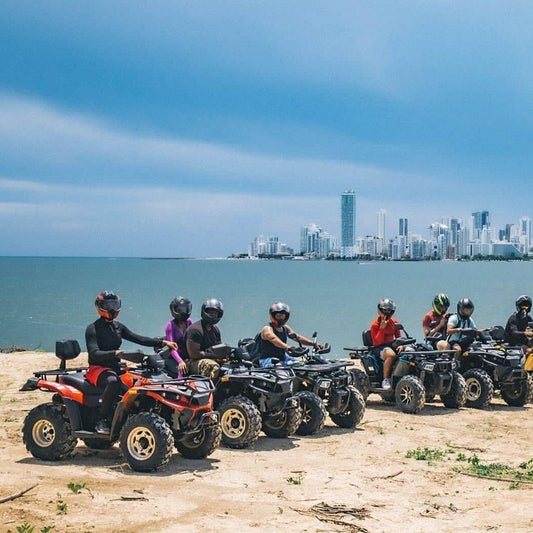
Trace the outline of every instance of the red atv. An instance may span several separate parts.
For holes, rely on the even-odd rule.
[[[121,377],[123,392],[114,412],[110,434],[99,434],[94,430],[99,417],[99,405],[103,390],[95,387],[85,379],[86,368],[66,368],[66,361],[76,358],[81,350],[76,339],[56,342],[56,355],[61,361],[59,369],[39,371],[22,386],[21,391],[41,390],[53,393],[52,401],[33,408],[27,415],[23,425],[23,440],[28,451],[38,459],[54,461],[71,456],[79,438],[88,446],[94,449],[108,449],[117,441],[126,460],[133,470],[144,472],[153,471],[169,462],[175,444],[178,451],[187,458],[201,459],[209,455],[218,447],[221,437],[218,412],[213,410],[213,384],[209,379],[197,376],[175,380],[162,371],[164,364],[161,352],[147,355],[139,351],[122,353],[121,358],[137,364],[134,368],[124,365]]]

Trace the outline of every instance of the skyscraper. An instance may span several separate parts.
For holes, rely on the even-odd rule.
[[[355,255],[356,231],[356,198],[355,191],[351,189],[345,190],[341,197],[341,258],[353,258]]]
[[[406,218],[400,218],[399,221],[399,228],[398,235],[401,236],[407,237],[408,235],[408,219]]]

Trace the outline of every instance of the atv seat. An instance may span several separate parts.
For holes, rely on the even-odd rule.
[[[101,395],[104,389],[99,388],[94,386],[85,379],[85,372],[78,372],[60,375],[59,379],[61,383],[72,386],[84,393],[86,395]]]
[[[362,333],[362,337],[363,345],[369,348],[373,347],[373,343],[372,339],[371,332],[370,330],[364,330]]]

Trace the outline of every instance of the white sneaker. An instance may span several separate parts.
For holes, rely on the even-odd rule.
[[[393,387],[392,386],[390,379],[384,379],[382,382],[382,388],[385,389],[389,390]]]

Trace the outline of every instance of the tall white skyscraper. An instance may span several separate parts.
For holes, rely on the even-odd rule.
[[[380,209],[377,213],[377,236],[384,241],[385,241],[386,231],[386,212],[384,209]]]
[[[356,233],[356,196],[354,190],[348,189],[350,190],[345,190],[341,197],[341,257],[346,258],[353,258],[355,255]]]

